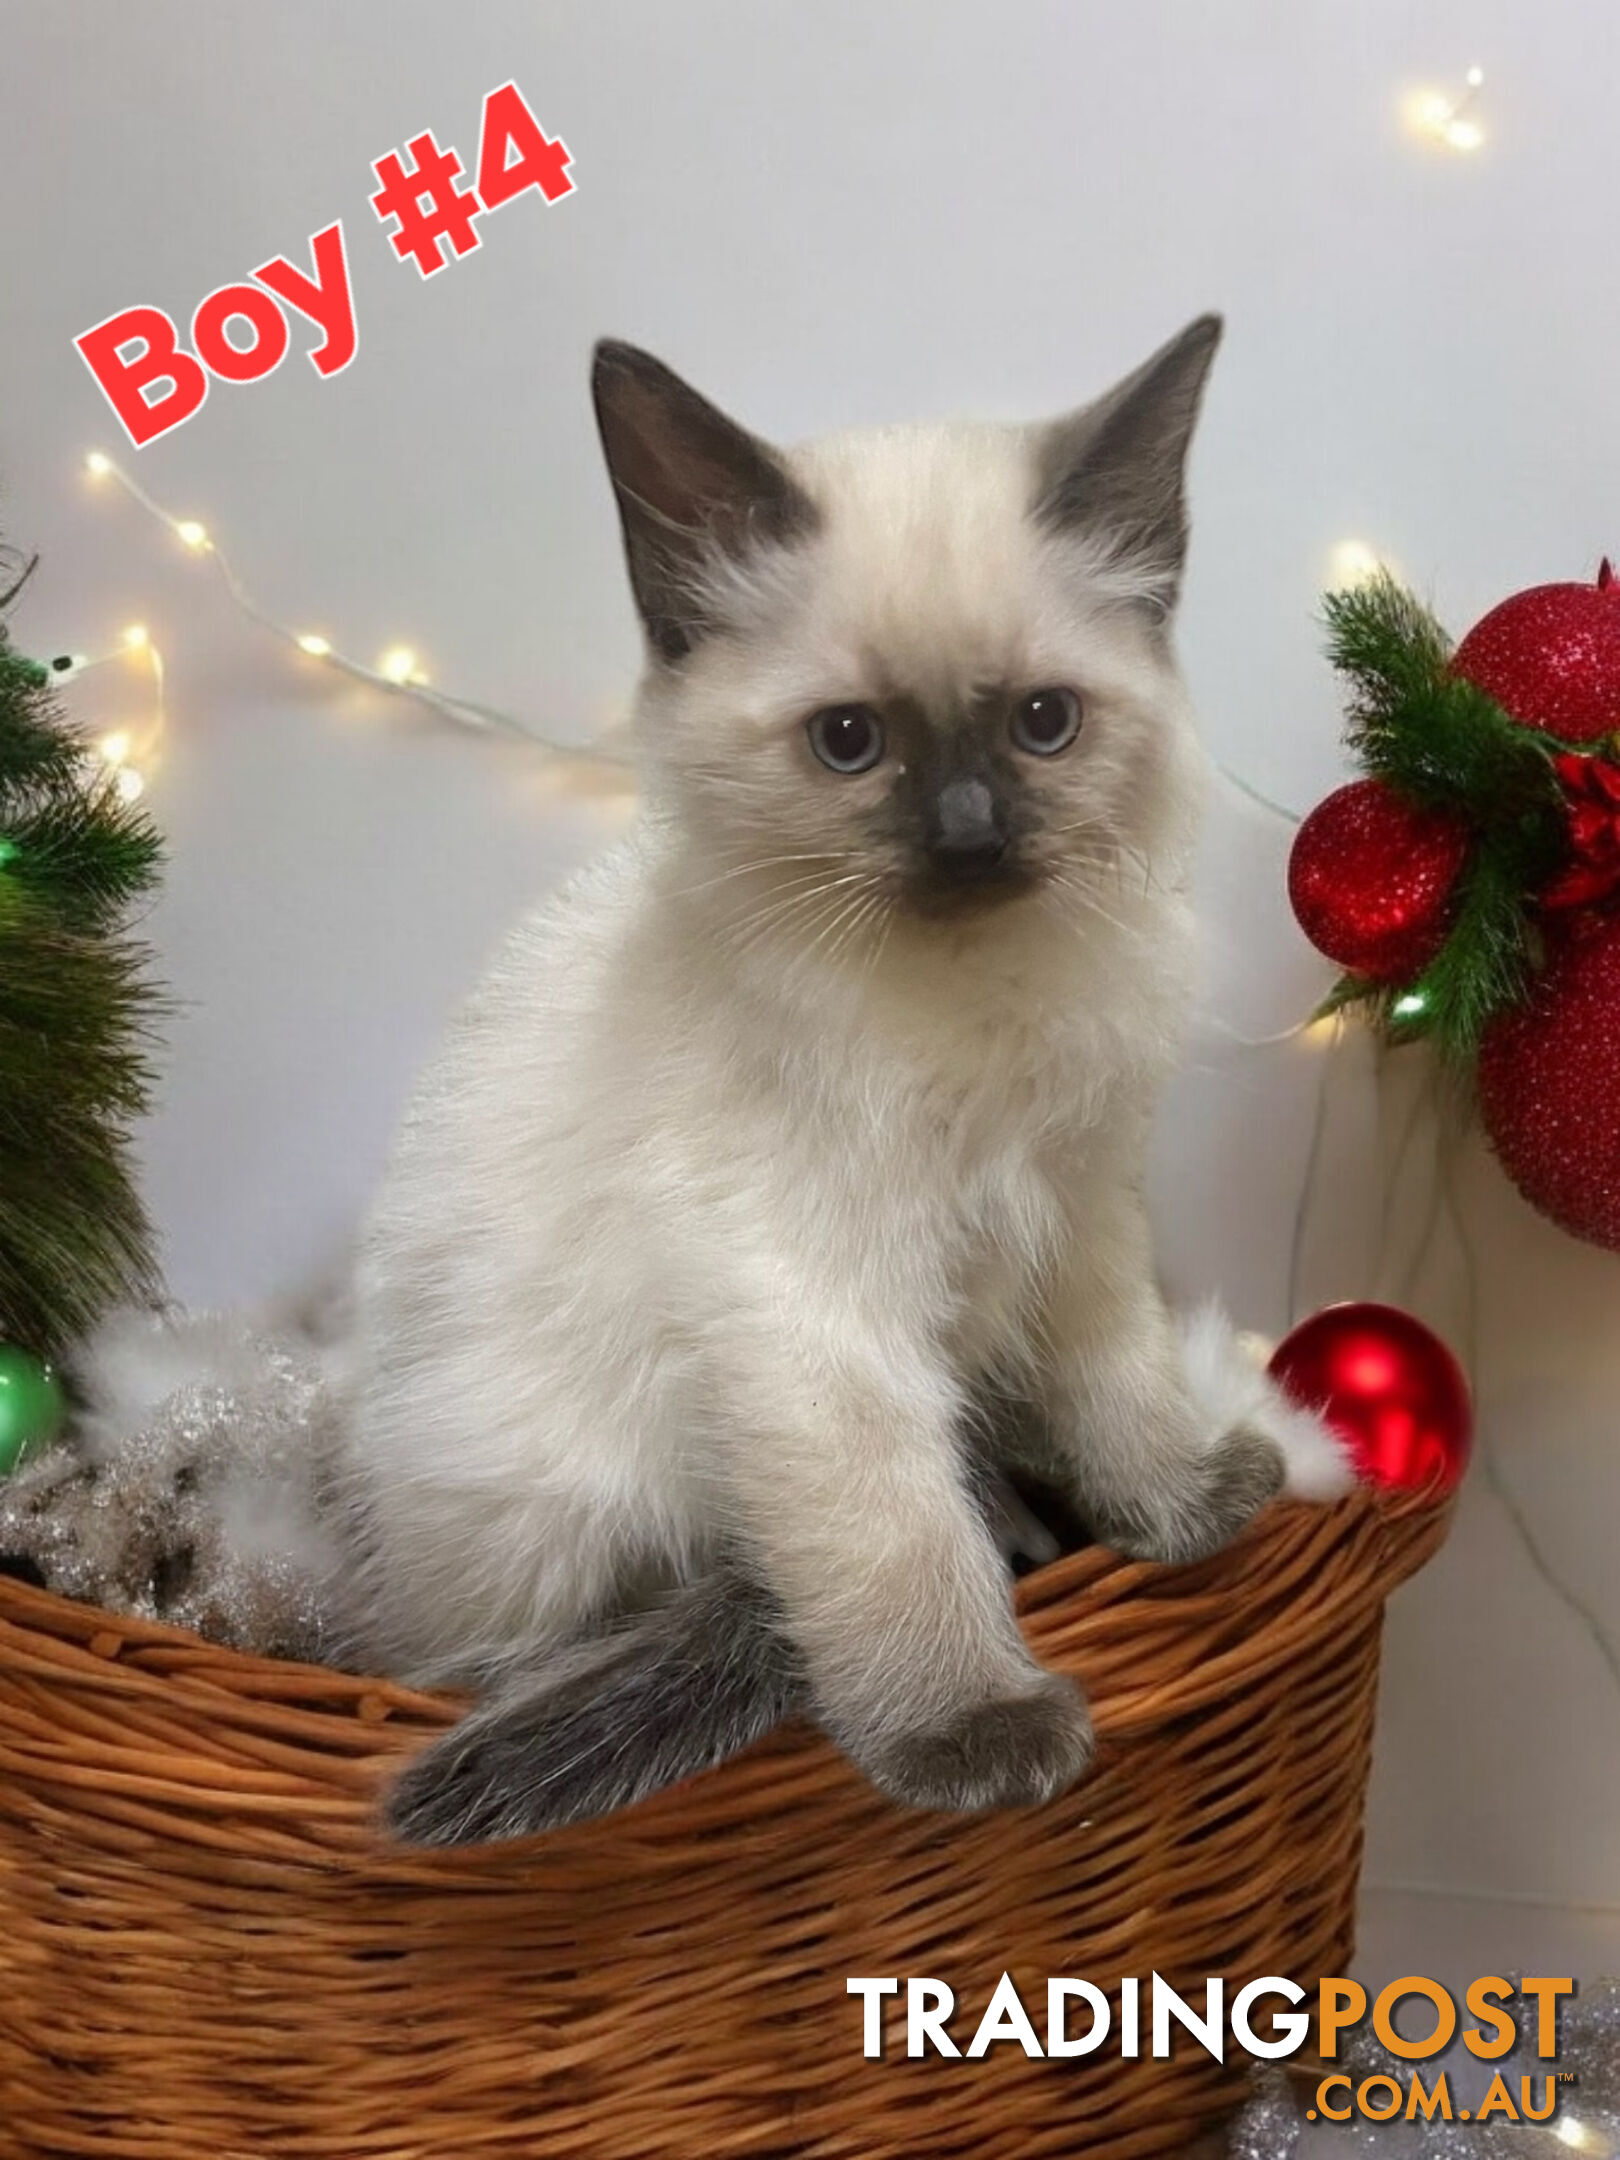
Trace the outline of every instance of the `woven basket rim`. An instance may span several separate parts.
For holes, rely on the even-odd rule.
[[[1257,1632],[1280,1628],[1283,1641],[1333,1622],[1348,1627],[1381,1607],[1392,1589],[1422,1565],[1446,1534],[1452,1498],[1439,1492],[1359,1490],[1331,1507],[1276,1504],[1221,1554],[1186,1568],[1127,1561],[1098,1546],[1063,1556],[1019,1581],[1016,1607],[1035,1656],[1082,1671],[1102,1743],[1203,1706],[1238,1687]],[[0,1575],[0,1674],[41,1687],[62,1684],[167,1718],[188,1704],[202,1724],[327,1757],[350,1757],[360,1775],[366,1758],[402,1753],[454,1722],[466,1709],[465,1693],[415,1688],[390,1678],[232,1649],[171,1624],[112,1612]],[[751,1764],[765,1765],[782,1753],[821,1743],[795,1722],[723,1768],[741,1791]],[[19,1736],[0,1727],[0,1777]],[[721,1772],[712,1771],[673,1790],[682,1793],[710,1784]]]
[[[1378,1525],[1390,1534],[1376,1593],[1381,1598],[1424,1563],[1430,1549],[1411,1550],[1410,1535],[1430,1524],[1445,1528],[1455,1496],[1432,1485],[1420,1489],[1359,1487],[1344,1499],[1325,1506],[1288,1500],[1276,1504],[1212,1559],[1178,1567],[1124,1559],[1100,1545],[1090,1545],[1046,1563],[1019,1579],[1014,1588],[1016,1610],[1027,1621],[1108,1577],[1118,1593],[1129,1594],[1158,1583],[1184,1594],[1200,1577],[1226,1575],[1262,1541],[1275,1543],[1284,1527],[1292,1534],[1288,1542],[1309,1543],[1319,1527],[1359,1525]],[[383,1675],[233,1648],[179,1625],[92,1604],[0,1572],[0,1662],[10,1654],[9,1632],[16,1626],[39,1628],[68,1640],[117,1636],[120,1646],[194,1653],[202,1664],[223,1666],[244,1680],[268,1681],[274,1694],[289,1676],[339,1690],[381,1695],[391,1706],[441,1723],[445,1710],[465,1703],[465,1690],[415,1687]],[[52,1614],[63,1624],[49,1627]]]

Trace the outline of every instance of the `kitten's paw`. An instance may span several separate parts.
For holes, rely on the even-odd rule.
[[[1096,1526],[1101,1541],[1126,1557],[1179,1566],[1203,1559],[1226,1547],[1285,1487],[1288,1467],[1281,1448],[1267,1434],[1244,1426],[1228,1432],[1191,1463],[1180,1466],[1175,1489],[1155,1496],[1154,1505],[1131,1510]]]
[[[1189,1389],[1206,1432],[1223,1433],[1242,1427],[1265,1434],[1281,1449],[1286,1465],[1285,1491],[1293,1498],[1318,1503],[1334,1501],[1352,1489],[1356,1479],[1347,1448],[1320,1416],[1290,1400],[1260,1363],[1217,1304],[1209,1303],[1183,1316],[1181,1329]]]
[[[1038,1805],[1056,1796],[1078,1779],[1091,1761],[1095,1738],[1083,1695],[1074,1683],[1056,1674],[1045,1674],[1031,1694],[975,1705],[934,1730],[906,1735],[860,1751],[855,1759],[880,1791],[901,1804],[920,1809],[962,1812]]]

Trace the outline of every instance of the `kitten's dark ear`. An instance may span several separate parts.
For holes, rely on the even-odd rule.
[[[665,661],[678,661],[712,623],[704,606],[702,570],[715,554],[740,556],[759,544],[785,544],[808,535],[817,525],[816,509],[774,450],[734,423],[653,356],[629,344],[605,339],[595,348],[592,387],[599,430],[620,513],[631,585],[651,646]]]
[[[1042,429],[1038,442],[1037,516],[1051,527],[1093,535],[1106,542],[1122,566],[1141,579],[1141,597],[1158,612],[1168,616],[1177,600],[1188,535],[1184,482],[1185,462],[1207,374],[1222,333],[1221,317],[1200,316],[1103,397]]]

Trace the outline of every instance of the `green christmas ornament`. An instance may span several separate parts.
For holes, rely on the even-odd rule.
[[[63,1390],[52,1368],[19,1347],[0,1345],[0,1477],[10,1473],[31,1455],[40,1452],[57,1436],[65,1420],[66,1404]]]

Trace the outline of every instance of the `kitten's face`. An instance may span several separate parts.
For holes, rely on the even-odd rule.
[[[959,924],[1032,901],[1105,918],[1108,880],[1174,868],[1158,859],[1186,825],[1187,711],[1165,633],[1184,542],[1180,464],[1213,334],[1205,333],[1190,391],[1183,367],[1143,413],[1111,401],[1048,429],[955,426],[856,433],[780,454],[739,436],[740,492],[717,506],[711,465],[736,449],[714,429],[699,443],[703,506],[678,520],[661,504],[690,413],[637,464],[605,407],[602,420],[625,517],[633,577],[655,655],[642,700],[643,742],[656,790],[679,819],[689,857],[724,899],[835,949],[898,915],[919,924]],[[1067,493],[1089,461],[1092,497],[1078,507]],[[645,406],[632,451],[647,451]]]

